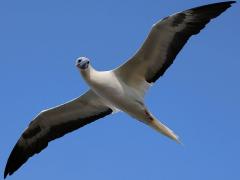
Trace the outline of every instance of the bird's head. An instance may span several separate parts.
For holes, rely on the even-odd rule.
[[[78,59],[77,57],[76,64],[77,68],[79,68],[81,70],[86,70],[89,66],[90,60],[88,58],[84,57],[79,57]]]

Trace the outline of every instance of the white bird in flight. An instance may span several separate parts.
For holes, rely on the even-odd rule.
[[[76,66],[91,89],[76,99],[53,108],[42,111],[34,118],[15,145],[9,157],[5,168],[4,177],[11,175],[23,165],[30,157],[46,148],[49,142],[66,134],[86,125],[115,112],[122,111],[151,127],[166,136],[178,142],[179,138],[172,130],[162,123],[149,111],[144,102],[144,96],[149,87],[161,76],[173,62],[175,58],[184,45],[192,35],[198,34],[210,20],[218,16],[232,5],[236,1],[226,1],[193,8],[167,17],[154,24],[146,40],[136,54],[125,63],[118,68],[108,71],[97,71],[91,66],[89,58],[81,57],[76,60]]]

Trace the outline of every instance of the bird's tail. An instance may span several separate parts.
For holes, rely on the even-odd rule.
[[[150,122],[148,122],[148,125],[157,131],[168,137],[173,140],[180,144],[183,144],[180,141],[179,137],[169,128],[154,117],[153,116]]]

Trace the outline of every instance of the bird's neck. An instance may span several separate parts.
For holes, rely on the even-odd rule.
[[[83,70],[80,70],[80,72],[83,77],[86,81],[90,81],[91,79],[91,77],[95,76],[93,75],[97,73],[97,71],[89,64],[88,68]]]

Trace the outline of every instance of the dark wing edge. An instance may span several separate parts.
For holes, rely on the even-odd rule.
[[[168,68],[173,62],[177,55],[181,50],[191,36],[197,34],[204,28],[206,24],[210,22],[210,20],[215,18],[218,16],[231,6],[231,4],[236,3],[236,1],[228,1],[224,2],[221,2],[202,6],[190,9],[182,12],[172,16],[176,19],[172,22],[172,26],[177,26],[182,23],[186,24],[184,29],[178,32],[176,32],[167,50],[166,60],[160,69],[152,75],[146,75],[146,81],[150,83],[154,83],[159,77],[163,75]],[[192,21],[184,23],[185,22],[185,18],[190,15],[188,14],[190,13],[192,17]],[[172,18],[171,16],[163,19],[163,21],[167,21],[169,19],[167,18]],[[157,26],[156,24],[156,28],[158,28]],[[146,74],[150,74],[152,73],[148,73]]]
[[[215,18],[225,11],[227,9],[234,3],[237,1],[227,1],[223,2],[215,3],[197,7],[180,12],[167,17],[162,19],[152,26],[150,32],[140,48],[130,59],[118,67],[113,71],[124,81],[131,86],[141,87],[142,81],[146,81],[147,83],[151,84],[157,81],[160,76],[162,76],[169,67],[174,61],[176,57],[191,36],[199,33],[205,26],[210,20]]]
[[[47,147],[49,142],[55,139],[62,137],[62,136],[84,126],[108,115],[114,111],[110,108],[106,107],[104,110],[94,115],[80,118],[66,122],[63,122],[59,124],[56,124],[50,127],[44,127],[44,125],[40,123],[44,118],[44,112],[39,114],[35,119],[35,120],[30,123],[28,128],[24,132],[19,139],[13,149],[9,157],[5,168],[4,175],[4,179],[9,175],[11,175],[23,165],[29,158],[35,154],[37,154]]]

